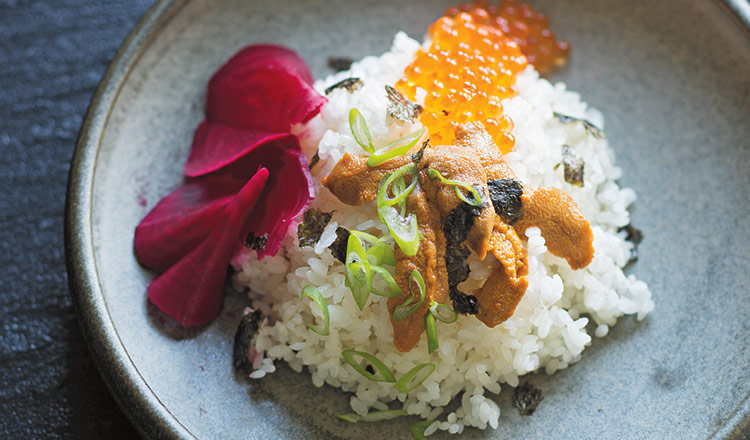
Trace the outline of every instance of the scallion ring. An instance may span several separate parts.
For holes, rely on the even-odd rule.
[[[368,353],[354,350],[344,350],[341,354],[344,359],[359,373],[366,378],[378,382],[384,382],[395,383],[396,380],[389,368],[381,361],[376,357]],[[371,373],[361,366],[359,362],[356,362],[354,357],[357,356],[367,361],[372,366],[376,373]],[[379,377],[374,374],[379,372]]]
[[[326,301],[317,288],[311,285],[307,285],[302,291],[302,298],[306,297],[310,298],[319,305],[322,311],[325,323],[323,328],[307,323],[307,327],[311,330],[323,336],[328,336],[330,332],[330,320],[328,306]]]
[[[409,163],[397,169],[392,173],[386,175],[381,179],[378,190],[377,201],[378,211],[381,207],[388,206],[393,206],[402,202],[407,196],[416,186],[418,182],[418,171],[415,163]],[[405,177],[407,173],[411,174],[411,181],[408,186],[405,186]],[[392,193],[394,196],[390,198],[389,193]]]
[[[416,255],[419,247],[419,235],[416,215],[412,213],[405,218],[394,208],[390,206],[385,206],[378,210],[382,215],[382,220],[388,227],[392,237],[405,255],[410,256]]]
[[[370,132],[366,122],[364,118],[357,108],[352,108],[349,113],[349,123],[352,134],[356,142],[368,153],[372,154],[375,150]]]
[[[428,353],[432,353],[437,349],[439,345],[437,335],[435,324],[435,316],[431,313],[427,313],[425,325],[428,345]]]
[[[408,415],[407,410],[385,410],[381,411],[372,411],[363,416],[356,414],[344,414],[336,415],[340,419],[351,423],[362,422],[374,422],[392,419],[403,416]]]
[[[376,273],[380,274],[385,281],[388,287],[388,292],[381,292],[373,287],[371,292],[377,295],[385,297],[394,298],[401,297],[403,294],[402,290],[395,281],[392,275],[385,269],[379,266],[371,266],[371,269]]]
[[[419,140],[426,132],[426,128],[423,127],[418,130],[407,135],[387,145],[374,153],[367,161],[367,165],[373,167],[393,158],[406,154]]]
[[[371,291],[372,285],[372,270],[364,248],[359,238],[354,234],[350,234],[347,244],[347,255],[345,263],[345,284],[351,291],[356,303],[360,310],[363,310]]]
[[[366,232],[351,230],[350,233],[355,235],[362,241],[367,242],[370,246],[365,252],[368,257],[373,257],[374,261],[372,264],[377,265],[387,264],[395,267],[396,263],[393,247],[389,245],[386,241],[388,237],[384,237],[378,238]]]
[[[458,314],[449,306],[445,304],[441,304],[435,301],[431,301],[429,307],[430,313],[437,319],[444,323],[452,323],[458,320]]]
[[[410,370],[395,383],[394,387],[401,393],[406,393],[414,389],[420,385],[433,373],[436,368],[435,363],[424,363],[416,366]]]
[[[423,276],[416,270],[412,270],[409,277],[409,291],[410,295],[405,302],[395,308],[393,313],[393,317],[396,322],[401,322],[418,310],[424,301],[426,293],[426,285]],[[419,301],[412,303],[415,297],[412,286],[414,281],[416,281],[419,291]]]
[[[454,185],[455,191],[458,198],[472,206],[479,206],[482,204],[482,200],[478,192],[473,186],[463,182],[444,178],[438,170],[430,169],[427,174],[432,178],[437,177],[445,184]],[[466,190],[471,196],[471,201],[466,197],[461,189]]]
[[[412,435],[415,440],[426,440],[425,431],[436,421],[432,420],[427,420],[419,422],[410,425],[410,430]]]

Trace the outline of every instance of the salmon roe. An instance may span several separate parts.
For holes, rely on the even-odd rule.
[[[570,53],[570,46],[567,41],[557,39],[555,34],[549,28],[549,20],[546,15],[536,11],[530,5],[513,0],[500,0],[497,5],[490,4],[487,0],[476,0],[472,3],[464,3],[459,6],[448,8],[443,15],[450,17],[454,17],[463,12],[469,13],[475,20],[487,23],[503,32],[516,42],[531,64],[541,73],[545,73],[566,63]]]
[[[481,122],[503,153],[511,151],[515,142],[511,132],[513,124],[508,115],[503,114],[502,100],[516,94],[513,86],[516,75],[527,67],[527,60],[516,43],[496,27],[488,25],[489,17],[478,9],[472,15],[465,12],[458,13],[454,18],[443,17],[431,25],[428,31],[432,41],[428,50],[423,49],[417,52],[415,59],[405,70],[405,76],[395,86],[410,99],[416,100],[417,87],[423,89],[426,93],[423,112],[420,119],[430,132],[430,140],[433,145],[453,143],[455,136],[455,127],[468,122]]]

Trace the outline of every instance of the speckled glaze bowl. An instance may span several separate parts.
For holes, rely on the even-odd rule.
[[[606,131],[624,172],[621,183],[636,190],[639,197],[631,218],[646,235],[633,271],[650,285],[657,308],[641,323],[627,317],[585,351],[582,361],[552,376],[533,375],[528,378],[546,397],[534,415],[524,418],[511,406],[509,386],[496,398],[502,412],[498,430],[466,429],[462,438],[568,439],[572,438],[721,439],[747,437],[750,418],[750,279],[747,267],[750,208],[750,7],[744,0],[531,1],[552,18],[553,29],[573,44],[570,65],[551,79],[563,80],[606,116]],[[291,46],[307,60],[317,76],[325,75],[327,55],[361,56],[386,51],[396,30],[403,29],[417,39],[450,1],[318,1],[176,0],[157,3],[130,35],[105,75],[84,123],[72,165],[67,203],[66,242],[71,289],[85,336],[111,391],[143,437],[176,439],[361,438],[408,438],[409,419],[377,424],[345,424],[334,417],[347,410],[348,396],[329,387],[315,388],[306,374],[296,374],[280,362],[277,373],[253,382],[233,375],[230,349],[244,298],[230,295],[220,318],[208,326],[183,335],[166,328],[148,306],[145,289],[153,274],[140,267],[132,254],[133,228],[159,199],[179,185],[193,131],[201,119],[206,81],[224,60],[245,44],[264,41]]]

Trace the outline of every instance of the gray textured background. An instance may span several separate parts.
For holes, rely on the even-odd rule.
[[[138,437],[106,389],[84,343],[69,296],[64,259],[63,234],[63,212],[68,169],[81,121],[97,85],[122,41],[152,3],[148,0],[125,0],[98,2],[75,0],[0,0],[0,438],[99,438],[120,439]]]

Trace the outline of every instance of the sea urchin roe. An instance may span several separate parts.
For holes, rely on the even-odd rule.
[[[455,138],[455,127],[468,122],[480,122],[503,153],[513,149],[514,139],[510,132],[513,126],[511,119],[503,113],[502,100],[515,94],[513,86],[517,74],[527,66],[527,61],[517,44],[496,28],[479,22],[467,13],[462,13],[453,18],[443,17],[435,22],[428,31],[432,41],[429,49],[418,51],[413,62],[405,69],[405,77],[395,85],[408,99],[416,100],[417,87],[426,91],[424,107],[420,120],[429,130],[432,145],[451,144]]]
[[[570,44],[564,40],[557,39],[555,34],[549,29],[549,20],[547,16],[537,11],[531,5],[513,0],[499,0],[498,5],[492,4],[485,0],[476,0],[472,3],[464,3],[459,6],[448,8],[443,15],[453,17],[463,12],[468,13],[472,16],[475,22],[488,24],[501,31],[517,43],[529,62],[540,72],[545,73],[566,63],[570,53]]]
[[[394,279],[401,291],[401,296],[388,298],[388,306],[394,331],[394,344],[402,352],[410,351],[418,342],[427,325],[435,324],[427,316],[430,302],[443,303],[449,298],[457,314],[473,314],[488,327],[494,327],[510,317],[527,289],[528,258],[520,237],[531,226],[539,227],[552,253],[566,259],[574,270],[586,266],[593,256],[593,236],[589,224],[569,195],[556,188],[532,188],[523,186],[516,178],[482,127],[474,124],[465,124],[456,131],[456,145],[438,145],[424,150],[421,158],[416,165],[408,154],[390,159],[373,167],[367,166],[365,156],[345,154],[322,183],[341,201],[354,206],[377,199],[379,207],[384,206],[389,177],[408,166],[416,171],[416,178],[410,182],[415,187],[407,192],[400,189],[388,197],[394,206],[386,206],[394,211],[400,200],[399,194],[404,193],[405,212],[414,217],[421,239],[416,253],[407,255],[402,245],[395,250],[396,272]],[[468,294],[461,292],[458,285],[468,278],[470,269],[466,261],[472,249],[481,260],[489,252],[500,264],[501,268],[492,272],[482,287]],[[412,275],[416,270],[422,278],[424,298],[414,310],[402,317],[397,308],[411,307],[415,294],[407,300],[407,292],[412,291]],[[452,186],[443,181],[458,182],[472,186],[480,196],[481,204],[474,207],[460,197]],[[436,335],[432,332],[428,337],[428,347],[436,347]],[[430,170],[438,170],[444,179],[432,178]],[[495,198],[488,186],[494,187]],[[418,153],[414,145],[412,155]]]

